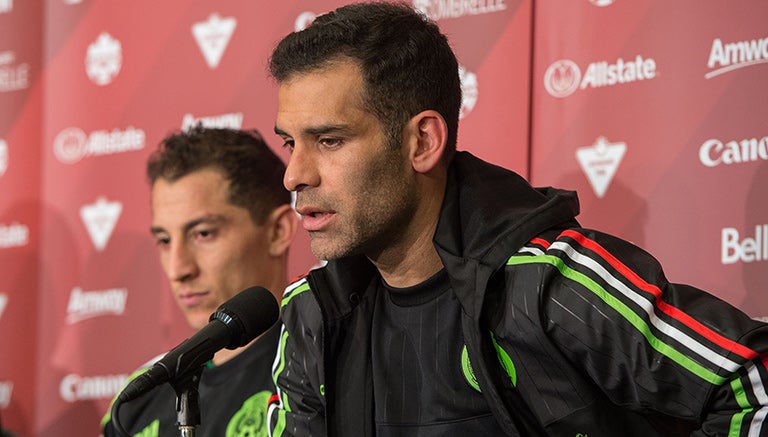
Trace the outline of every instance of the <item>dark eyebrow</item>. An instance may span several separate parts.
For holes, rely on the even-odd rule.
[[[193,228],[201,224],[213,224],[225,221],[225,217],[219,214],[208,214],[203,216],[189,221],[184,224],[183,229],[184,233]],[[160,226],[151,226],[150,229],[151,234],[155,235],[167,232],[166,229]]]
[[[313,127],[309,127],[302,130],[302,134],[307,135],[319,135],[331,133],[349,133],[353,130],[347,125],[336,125],[330,124],[328,125],[322,125]],[[275,133],[281,136],[290,137],[291,135],[281,129],[277,125],[274,128]]]

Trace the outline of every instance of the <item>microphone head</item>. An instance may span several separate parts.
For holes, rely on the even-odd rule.
[[[279,308],[275,298],[267,289],[259,286],[253,286],[242,291],[222,304],[210,317],[210,321],[217,320],[221,321],[230,329],[232,341],[224,347],[234,349],[244,346],[270,328],[279,319]]]

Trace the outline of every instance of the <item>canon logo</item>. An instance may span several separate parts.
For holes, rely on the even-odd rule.
[[[62,399],[67,402],[72,402],[84,400],[103,399],[111,399],[122,389],[129,375],[113,375],[85,377],[75,374],[71,374],[64,377],[60,384],[60,394]]]
[[[722,231],[721,261],[723,265],[732,264],[740,261],[744,263],[749,263],[768,260],[768,225],[756,225],[754,237],[746,237],[741,239],[738,229],[732,228],[724,228]]]
[[[729,141],[725,143],[716,139],[710,139],[704,142],[700,148],[699,153],[699,159],[706,167],[713,167],[723,164],[727,165],[732,164],[752,162],[763,160],[768,161],[768,136],[759,139],[754,138],[738,141]]]

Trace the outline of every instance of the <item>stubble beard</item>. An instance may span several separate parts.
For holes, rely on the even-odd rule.
[[[416,213],[419,197],[412,180],[397,165],[402,165],[398,150],[388,149],[382,156],[363,171],[361,177],[357,177],[358,189],[355,199],[356,212],[344,223],[339,224],[344,228],[332,236],[310,234],[312,252],[318,259],[331,260],[357,255],[364,255],[373,260],[377,259],[384,252],[401,244],[406,237],[408,228]]]

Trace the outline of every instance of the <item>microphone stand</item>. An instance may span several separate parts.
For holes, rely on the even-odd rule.
[[[186,376],[177,380],[172,381],[171,384],[175,391],[177,396],[176,406],[177,416],[177,423],[181,437],[195,437],[196,428],[201,422],[201,417],[199,405],[199,395],[198,388],[201,376],[204,366],[200,366],[197,370],[191,372]]]

